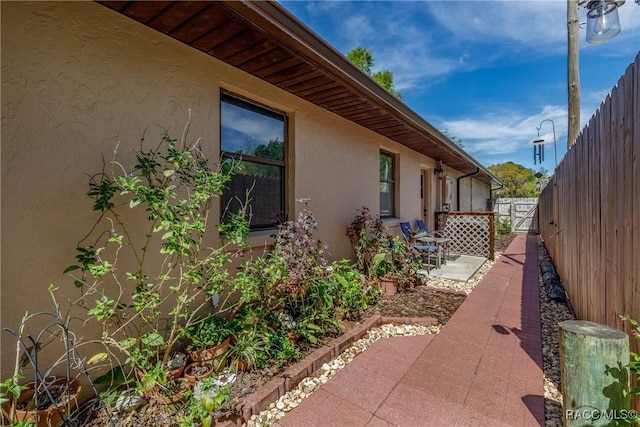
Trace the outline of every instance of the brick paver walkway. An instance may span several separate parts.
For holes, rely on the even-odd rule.
[[[437,426],[544,426],[544,410],[537,244],[537,236],[518,236],[439,333],[435,336],[397,337],[379,340],[281,420],[279,425],[284,427],[319,426]]]

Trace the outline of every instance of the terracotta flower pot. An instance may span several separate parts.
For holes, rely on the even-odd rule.
[[[55,398],[56,391],[60,391],[69,384],[71,394],[68,401],[66,392],[61,393],[55,406],[51,406],[38,410],[36,415],[34,396],[36,392],[36,384],[32,382],[26,384],[27,389],[22,392],[17,401],[15,413],[18,421],[29,420],[34,423],[39,427],[51,426],[56,427],[62,425],[68,414],[67,409],[73,410],[77,405],[77,399],[81,389],[81,384],[74,378],[69,381],[65,378],[60,378],[48,377],[44,379],[44,383],[48,384],[47,388]],[[48,396],[41,391],[39,398],[39,402],[48,401]],[[39,390],[44,390],[44,385],[41,383]],[[18,409],[18,408],[26,405],[26,408]],[[10,400],[10,405],[14,404]]]
[[[216,371],[226,365],[226,356],[230,344],[231,336],[229,336],[219,345],[202,350],[190,350],[187,352],[191,361],[194,362],[214,361],[213,366]]]
[[[384,276],[380,278],[382,290],[384,294],[389,295],[395,295],[397,292],[399,280],[395,278]]]
[[[155,399],[160,403],[169,405],[170,404],[174,404],[180,402],[184,400],[186,396],[186,392],[190,389],[191,385],[187,379],[183,378],[172,380],[178,384],[178,388],[173,394],[167,395],[164,390],[162,390],[160,386],[157,386],[155,393]]]
[[[185,368],[184,373],[184,378],[188,380],[192,385],[196,383],[195,382],[208,377],[212,375],[213,371],[213,363],[209,361],[210,362],[195,362],[190,364]],[[206,367],[206,371],[204,373],[196,374],[192,371],[197,370],[203,370],[202,367]]]
[[[185,368],[187,364],[187,355],[183,353],[175,353],[170,356],[170,359],[175,357],[178,356],[183,358],[183,361],[180,366],[174,368],[168,373],[167,377],[169,380],[172,379],[176,379],[181,377]]]
[[[287,335],[293,345],[294,345],[298,342],[301,337],[301,334],[298,332],[288,332]]]
[[[235,366],[236,371],[246,372],[249,371],[250,367],[249,362],[245,360],[234,360],[233,363],[234,368]]]

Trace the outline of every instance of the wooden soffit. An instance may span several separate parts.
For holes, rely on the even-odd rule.
[[[277,3],[271,2],[227,1],[97,1],[103,5],[181,42],[244,71],[323,108],[466,174],[480,170],[474,177],[490,184],[500,182],[471,156],[374,81]]]

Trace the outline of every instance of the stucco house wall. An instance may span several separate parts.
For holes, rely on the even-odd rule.
[[[139,147],[142,133],[148,142],[157,142],[165,128],[178,137],[191,113],[190,138],[202,138],[208,154],[216,159],[220,150],[220,89],[225,89],[284,112],[289,116],[290,158],[287,171],[290,176],[287,192],[288,213],[291,218],[303,206],[294,200],[309,197],[309,206],[319,223],[317,237],[330,245],[330,258],[352,257],[352,250],[345,236],[345,227],[361,206],[379,210],[379,164],[380,148],[395,154],[397,169],[397,217],[413,221],[421,216],[420,174],[436,167],[435,161],[180,43],[93,2],[2,2],[2,213],[0,305],[2,327],[16,327],[25,313],[53,309],[47,288],[52,283],[59,287],[58,300],[62,302],[79,297],[69,278],[62,275],[63,269],[74,262],[75,248],[97,218],[86,195],[88,176],[103,169],[103,155],[107,164],[118,142],[119,155]],[[2,354],[0,379],[12,372],[15,341],[4,332],[0,335]],[[429,178],[427,191],[432,213],[436,208],[437,180]],[[269,233],[255,233],[250,244],[258,247],[270,242]],[[82,337],[96,336],[97,330],[82,330]],[[398,221],[389,219],[388,224],[393,228]]]
[[[483,182],[472,177],[465,178],[462,178],[460,185],[460,205],[459,210],[464,211],[487,211],[487,200],[489,197],[489,186]]]

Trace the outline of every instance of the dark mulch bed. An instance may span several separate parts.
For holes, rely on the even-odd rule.
[[[509,234],[498,234],[495,239],[495,251],[498,252],[503,252],[508,246],[510,244],[517,234],[511,233]]]
[[[467,297],[463,294],[437,290],[429,287],[420,286],[416,288],[400,292],[395,295],[383,295],[375,306],[371,307],[364,312],[365,317],[377,314],[384,316],[395,317],[432,317],[437,319],[443,326]]]

